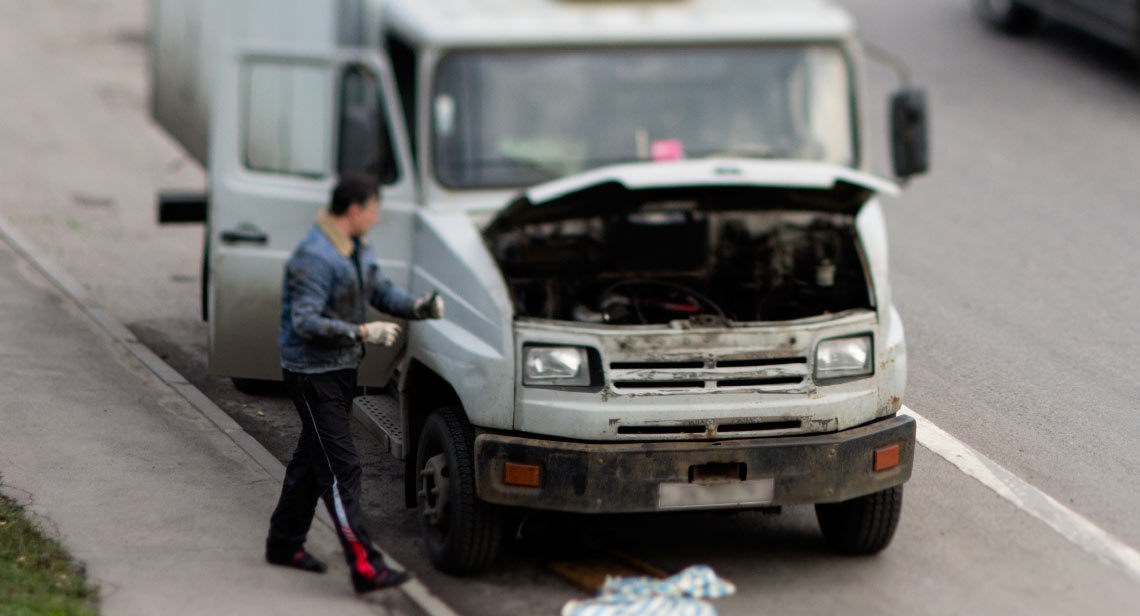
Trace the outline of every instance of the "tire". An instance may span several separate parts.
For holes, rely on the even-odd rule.
[[[431,413],[425,423],[418,442],[416,454],[417,508],[420,514],[421,534],[430,560],[437,569],[454,575],[468,575],[484,571],[492,565],[503,543],[503,514],[501,508],[480,500],[476,493],[473,447],[474,435],[472,428],[457,408],[442,408]]]
[[[1027,34],[1036,28],[1040,20],[1040,12],[1016,0],[973,0],[974,10],[984,21],[1003,31],[1013,34]]]
[[[901,485],[864,496],[837,503],[815,504],[816,516],[826,541],[830,547],[841,553],[853,555],[867,555],[876,553],[886,548],[893,537],[900,517],[903,490]]]

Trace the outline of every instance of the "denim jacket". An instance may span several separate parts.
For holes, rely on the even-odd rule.
[[[371,248],[366,242],[348,237],[332,224],[327,210],[322,210],[315,224],[292,253],[285,269],[278,345],[283,368],[292,372],[315,373],[357,368],[364,354],[363,344],[357,338],[357,325],[366,322],[368,304],[383,312],[400,318],[412,318],[415,298],[382,275]]]

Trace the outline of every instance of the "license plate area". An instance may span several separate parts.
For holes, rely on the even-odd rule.
[[[723,508],[766,505],[772,503],[774,491],[774,478],[747,479],[747,466],[742,463],[712,463],[690,466],[688,476],[689,482],[662,483],[658,485],[658,510]]]

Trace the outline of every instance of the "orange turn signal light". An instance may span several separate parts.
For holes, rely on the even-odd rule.
[[[510,485],[535,488],[540,487],[540,467],[536,465],[522,464],[510,462],[504,463],[504,474],[503,479],[505,484]]]
[[[900,448],[899,444],[889,446],[874,450],[873,455],[873,469],[875,473],[899,466]]]

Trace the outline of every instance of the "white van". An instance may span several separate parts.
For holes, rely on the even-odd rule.
[[[348,170],[374,172],[383,179],[383,220],[370,237],[384,273],[416,295],[438,290],[448,304],[446,320],[409,323],[407,339],[386,353],[370,350],[361,383],[393,385],[389,394],[359,398],[356,412],[406,465],[407,504],[420,509],[426,548],[437,567],[450,572],[475,572],[492,564],[509,514],[530,509],[599,513],[815,504],[824,535],[840,551],[869,554],[885,547],[893,535],[913,457],[914,422],[898,414],[905,385],[906,353],[901,319],[891,303],[884,219],[876,194],[896,192],[896,185],[868,174],[863,109],[862,53],[850,15],[828,2],[805,0],[682,0],[655,2],[543,0],[386,0],[323,5],[265,2],[224,3],[249,10],[241,48],[217,56],[209,98],[207,289],[211,371],[239,378],[276,379],[276,321],[283,261],[326,200],[336,175]],[[892,102],[895,173],[904,178],[926,169],[924,109],[920,92],[904,89]],[[174,1],[156,0],[156,116],[162,121],[162,83],[177,91],[162,69],[165,25],[196,20],[163,13]],[[258,38],[248,26],[263,9],[276,30]]]

